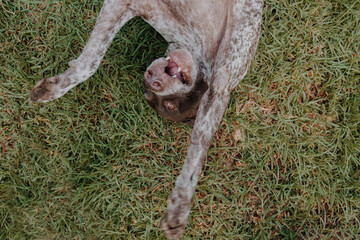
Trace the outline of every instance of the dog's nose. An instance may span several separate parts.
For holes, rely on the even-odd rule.
[[[156,80],[154,81],[152,81],[151,86],[153,89],[158,91],[162,89],[162,83],[160,81]]]
[[[147,70],[144,74],[144,78],[147,85],[152,89],[158,91],[162,90],[163,85],[161,81],[155,77],[153,71],[151,70]]]
[[[151,78],[153,74],[154,73],[150,70],[147,70],[144,75],[145,80],[147,80]]]

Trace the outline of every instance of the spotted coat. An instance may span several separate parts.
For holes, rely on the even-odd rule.
[[[144,0],[140,1],[130,0],[105,0],[93,31],[80,56],[69,63],[70,68],[60,75],[44,79],[38,82],[30,93],[30,101],[46,102],[60,97],[75,86],[91,77],[98,68],[102,59],[116,34],[125,23],[135,16],[140,16],[162,34],[169,43],[169,51],[178,48],[183,48],[188,50],[197,62],[201,63],[205,79],[209,87],[201,99],[190,142],[187,152],[183,168],[176,181],[174,190],[168,199],[168,209],[161,222],[161,228],[169,239],[177,239],[181,237],[184,231],[190,211],[190,204],[205,157],[213,136],[222,118],[229,100],[231,91],[245,75],[251,63],[258,41],[261,22],[261,16],[263,0]]]

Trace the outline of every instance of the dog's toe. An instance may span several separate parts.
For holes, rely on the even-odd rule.
[[[164,232],[167,238],[173,240],[180,239],[182,236],[185,230],[186,224],[187,223],[182,221],[176,216],[170,216],[173,214],[166,213],[162,220],[161,221],[160,227]]]

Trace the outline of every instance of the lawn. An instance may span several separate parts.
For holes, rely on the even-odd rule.
[[[40,78],[58,75],[67,68],[67,63],[81,53],[101,7],[101,0],[49,0],[45,1],[31,0],[0,1],[0,239],[165,239],[159,228],[159,222],[166,209],[166,199],[171,192],[182,165],[193,126],[170,122],[162,118],[145,103],[142,73],[154,59],[164,55],[167,45],[160,35],[139,18],[133,19],[119,32],[95,75],[59,99],[45,104],[32,104],[27,101],[30,90]],[[184,239],[360,239],[360,0],[265,0],[262,31],[257,52],[249,72],[232,94],[231,102],[215,136],[205,162],[193,200],[191,212]]]

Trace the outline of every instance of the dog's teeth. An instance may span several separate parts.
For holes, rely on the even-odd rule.
[[[168,55],[168,57],[166,57],[166,60],[169,61],[171,59]]]
[[[178,72],[182,72],[180,71],[182,70],[180,66],[178,69]]]
[[[177,76],[175,75],[172,76],[173,78],[177,78]]]

